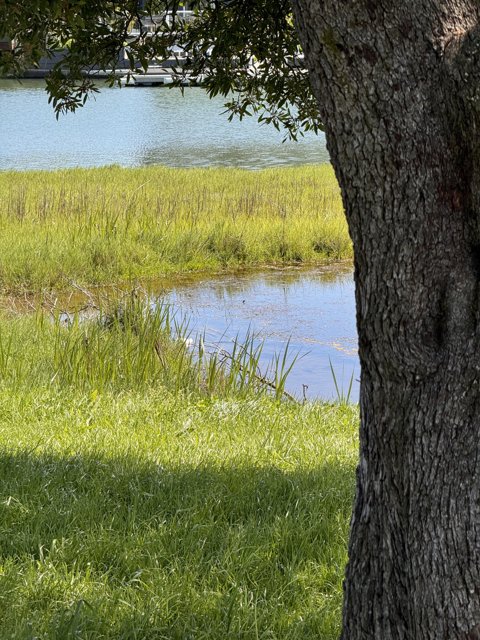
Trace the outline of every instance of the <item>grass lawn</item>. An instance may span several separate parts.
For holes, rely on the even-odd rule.
[[[265,638],[282,640],[289,638],[333,640],[339,633],[342,582],[357,453],[356,437],[357,415],[356,408],[317,404],[298,405],[261,398],[242,399],[205,399],[152,388],[100,394],[41,388],[19,393],[7,388],[0,392],[0,635],[1,639],[89,640]]]
[[[356,433],[358,417],[356,407],[274,400],[253,383],[233,384],[226,371],[192,359],[184,341],[167,337],[169,320],[161,309],[140,313],[141,306],[130,301],[119,311],[92,322],[68,324],[42,316],[0,317],[0,638],[12,640],[113,640],[263,638],[283,640],[287,638],[334,640],[339,632],[342,581],[357,454]]]

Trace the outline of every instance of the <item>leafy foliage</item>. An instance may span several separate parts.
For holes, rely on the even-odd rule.
[[[301,63],[301,52],[293,21],[289,0],[216,0],[210,3],[199,0],[189,3],[194,11],[194,20],[184,20],[181,10],[183,3],[176,0],[138,2],[134,0],[119,3],[100,0],[30,0],[20,3],[13,0],[5,0],[0,7],[0,33],[8,34],[15,42],[12,51],[0,52],[0,73],[19,75],[25,67],[36,65],[42,56],[52,56],[55,50],[66,49],[65,57],[55,65],[47,80],[47,88],[57,115],[66,111],[73,111],[84,104],[89,95],[99,90],[92,73],[95,69],[107,71],[109,84],[118,83],[117,67],[125,52],[131,71],[146,69],[151,60],[163,60],[172,56],[172,46],[180,46],[185,54],[174,68],[175,86],[181,86],[185,76],[201,77],[210,96],[223,95],[231,117],[255,114],[260,121],[285,128],[291,138],[307,130],[317,131],[321,127],[316,104],[311,91],[308,75]],[[144,22],[148,17],[153,28],[147,29]]]
[[[194,74],[206,74],[205,84],[210,95],[230,96],[227,106],[231,114],[241,118],[245,115],[258,114],[260,121],[271,123],[277,128],[284,127],[294,137],[297,132],[311,129],[318,130],[319,126],[317,106],[311,91],[308,76],[301,63],[299,42],[293,23],[289,0],[274,2],[267,0],[232,0],[228,2],[216,2],[203,9],[196,20],[189,24],[185,24],[183,41],[187,54],[192,57],[190,67]]]

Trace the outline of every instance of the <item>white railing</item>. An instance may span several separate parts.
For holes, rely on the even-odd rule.
[[[154,32],[163,21],[165,21],[169,27],[173,22],[173,16],[172,12],[169,12],[165,15],[155,15],[142,18],[142,32]],[[175,12],[175,19],[178,19],[186,21],[190,20],[194,17],[195,13],[194,11],[181,8]],[[134,37],[140,35],[140,27],[136,27],[129,33]]]

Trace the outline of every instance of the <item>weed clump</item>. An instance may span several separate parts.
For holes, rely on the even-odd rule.
[[[0,317],[0,384],[6,387],[27,388],[34,386],[81,389],[86,392],[120,391],[160,386],[174,393],[187,393],[209,397],[246,397],[252,395],[272,395],[279,400],[292,397],[285,390],[286,380],[295,360],[288,353],[288,346],[283,354],[275,357],[263,372],[260,365],[263,343],[252,334],[247,335],[244,341],[234,340],[229,350],[206,344],[205,337],[192,335],[187,319],[176,314],[170,306],[157,299],[151,299],[143,292],[135,291],[129,294],[119,294],[119,300],[97,301],[89,294],[89,303],[78,312],[70,313],[53,307],[48,315],[41,310],[31,315]]]

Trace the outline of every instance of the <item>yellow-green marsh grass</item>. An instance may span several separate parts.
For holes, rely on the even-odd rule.
[[[337,183],[330,165],[274,169],[255,172],[231,169],[174,169],[159,167],[128,169],[116,167],[65,170],[52,172],[0,172],[0,286],[6,291],[64,288],[73,280],[86,284],[117,282],[191,271],[210,271],[277,264],[302,263],[312,264],[351,257],[351,247]]]

